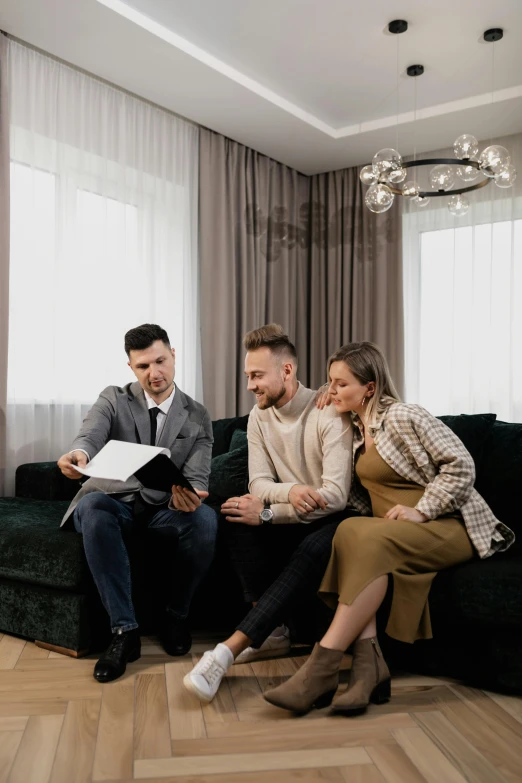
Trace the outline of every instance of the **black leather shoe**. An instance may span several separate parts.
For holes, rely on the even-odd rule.
[[[161,643],[167,653],[172,656],[181,656],[185,655],[190,651],[192,644],[192,638],[186,621],[169,617],[164,620],[159,636]]]
[[[109,646],[105,652],[97,662],[94,668],[93,677],[100,682],[110,682],[122,676],[126,669],[127,664],[140,658],[141,654],[141,643],[138,629],[125,632],[119,632],[115,633]]]

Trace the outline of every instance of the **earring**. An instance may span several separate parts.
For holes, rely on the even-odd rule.
[[[367,398],[368,397],[364,396],[361,404],[363,408],[367,400]]]

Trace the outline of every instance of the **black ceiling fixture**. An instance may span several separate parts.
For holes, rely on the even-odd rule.
[[[449,196],[448,209],[454,216],[463,215],[469,210],[469,201],[463,194],[484,187],[492,181],[501,188],[511,187],[516,179],[516,170],[512,164],[508,150],[499,145],[490,145],[479,154],[479,143],[473,135],[463,134],[456,139],[453,146],[455,158],[440,158],[416,160],[415,153],[413,161],[404,161],[397,149],[385,148],[376,153],[370,165],[364,166],[360,173],[361,182],[369,186],[365,196],[365,204],[372,212],[381,213],[390,209],[396,195],[408,198],[418,206],[423,207],[427,205],[431,197]],[[406,181],[409,169],[416,170],[419,166],[433,166],[429,174],[431,191],[422,191],[416,179]],[[484,42],[494,43],[503,39],[503,30],[499,28],[490,28],[483,33]],[[393,20],[388,25],[388,31],[397,36],[408,30],[408,22],[404,20]],[[408,77],[420,77],[424,72],[424,65],[412,64],[405,69]],[[397,38],[397,120],[396,131],[398,147],[399,106],[399,44]],[[494,92],[494,58],[492,58],[492,107]],[[416,93],[415,87],[414,120],[417,112]],[[484,179],[474,182],[482,174]]]

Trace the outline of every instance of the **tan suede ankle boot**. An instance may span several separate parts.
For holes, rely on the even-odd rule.
[[[338,686],[340,666],[344,652],[324,648],[317,642],[309,658],[299,671],[288,680],[279,686],[264,693],[264,697],[269,703],[282,708],[299,713],[304,713],[310,710],[314,706],[319,709],[330,704]]]
[[[380,704],[390,700],[390,673],[376,638],[367,638],[356,641],[353,647],[353,659],[348,688],[335,699],[332,705],[332,711],[339,713],[358,713],[364,711],[370,702]]]

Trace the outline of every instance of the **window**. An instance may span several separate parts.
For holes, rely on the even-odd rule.
[[[176,117],[22,45],[9,40],[11,200],[10,315],[7,418],[8,456],[6,492],[13,492],[15,467],[23,462],[56,459],[71,445],[85,413],[105,386],[136,380],[126,363],[123,345],[124,332],[142,322],[156,322],[166,328],[177,350],[176,382],[190,395],[201,400],[199,336],[197,238],[198,128]]]
[[[408,400],[418,402],[436,415],[447,414],[495,412],[500,420],[522,421],[522,225],[522,220],[507,220],[498,222],[419,232],[418,237],[418,268],[416,284],[412,282],[412,270],[406,270],[407,394]]]

